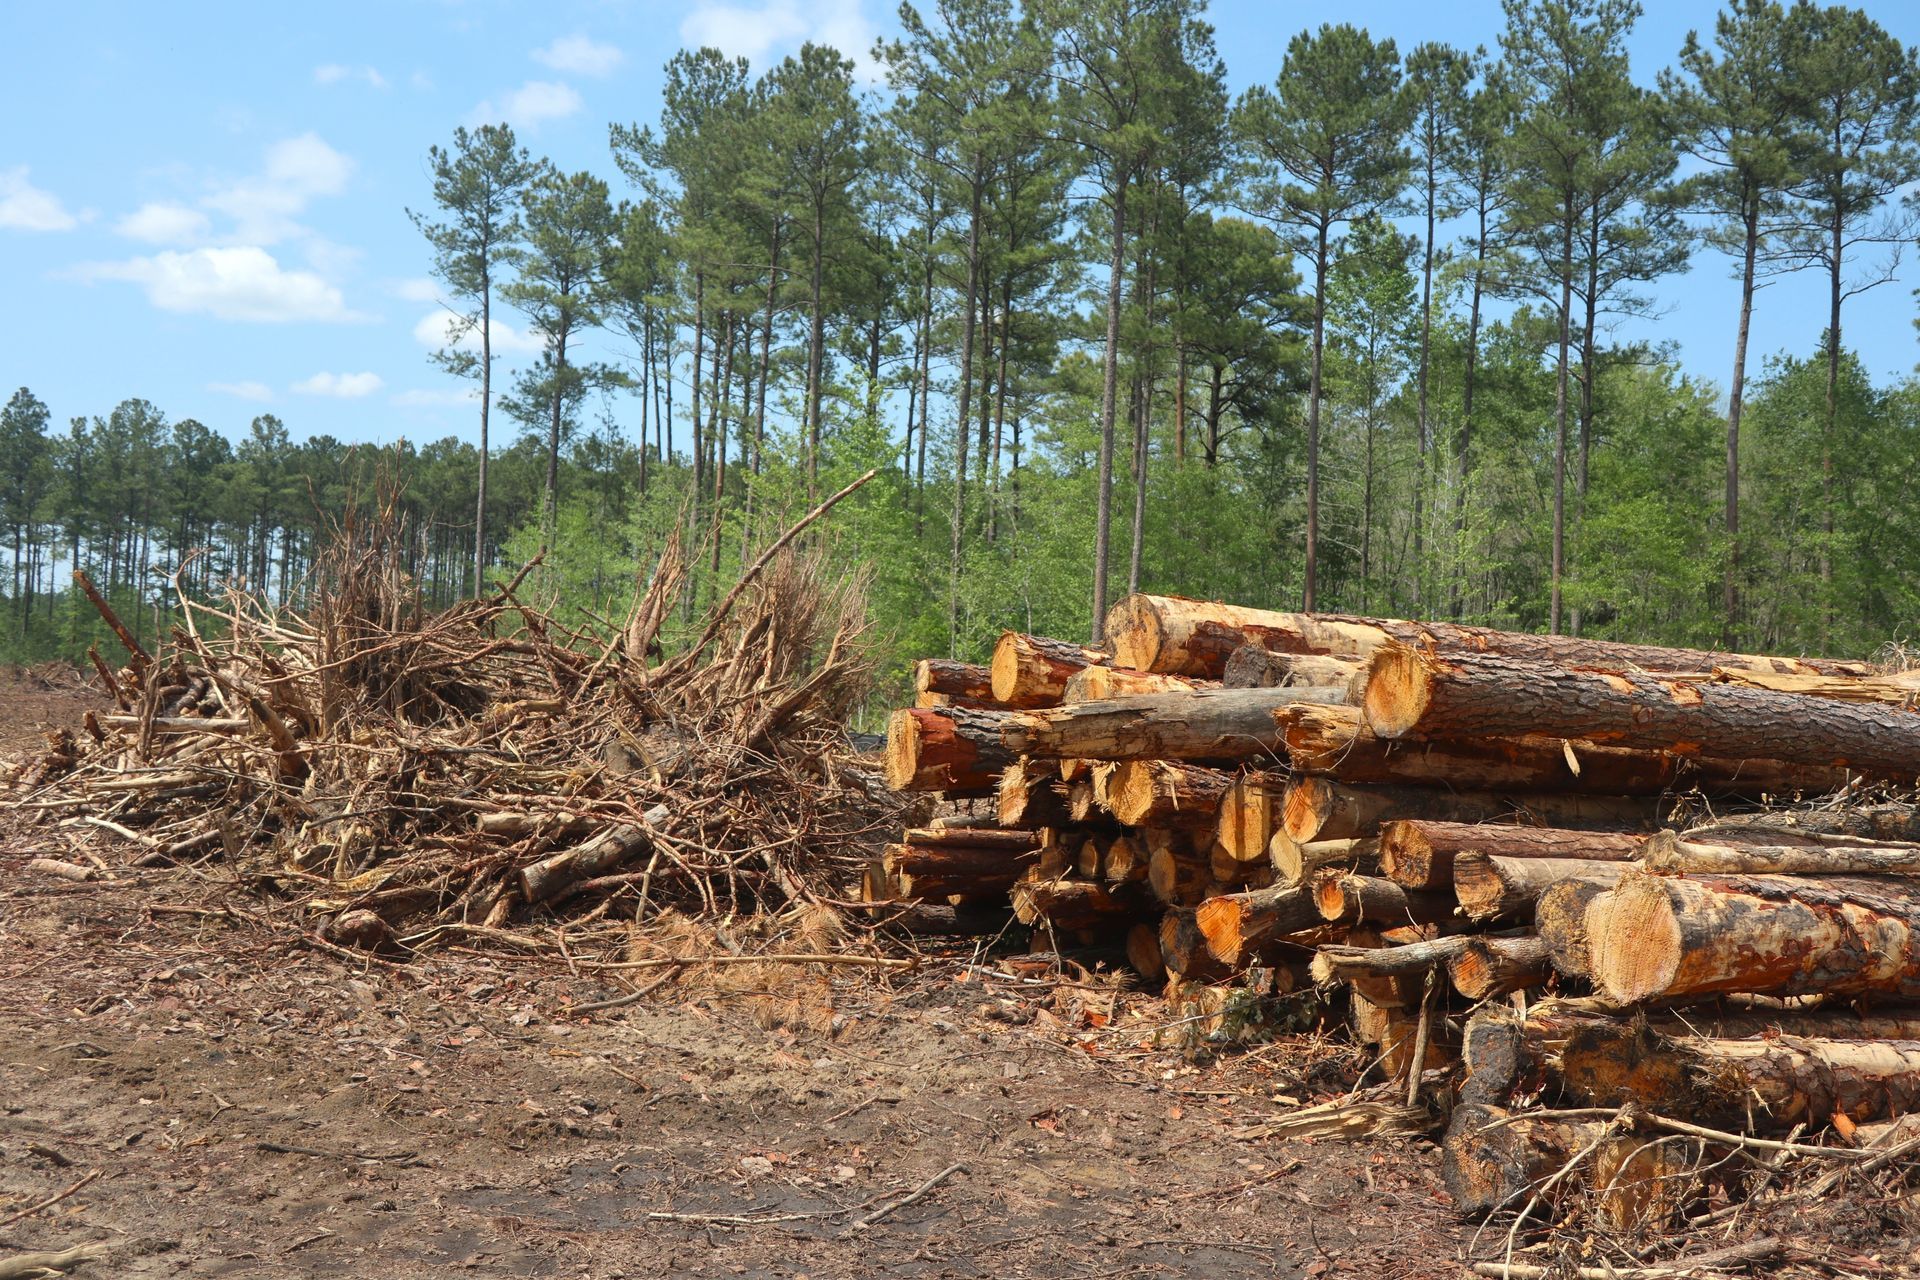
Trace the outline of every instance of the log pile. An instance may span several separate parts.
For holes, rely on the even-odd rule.
[[[1000,846],[975,858],[966,882],[915,880],[891,852],[866,877],[869,897],[981,902],[1000,894],[1052,946],[1121,944],[1144,980],[1272,982],[1303,965],[1377,1066],[1445,1125],[1447,1188],[1461,1210],[1518,1209],[1531,1197],[1593,1187],[1603,1219],[1616,1225],[1676,1216],[1709,1192],[1691,1173],[1731,1135],[1836,1132],[1842,1140],[1920,1103],[1920,807],[1861,801],[1868,788],[1911,788],[1920,774],[1916,681],[1853,662],[1628,645],[1429,623],[1276,612],[1167,597],[1131,596],[1109,614],[1103,650],[1007,632],[990,658],[990,696],[895,713],[887,747],[889,783],[959,801],[994,791]],[[1682,1143],[1661,1119],[1707,1126]]]

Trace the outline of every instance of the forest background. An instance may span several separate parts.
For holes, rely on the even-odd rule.
[[[1105,605],[1127,590],[1168,591],[1270,606],[1433,617],[1662,643],[1858,655],[1909,633],[1920,582],[1910,549],[1920,533],[1920,381],[1871,379],[1845,341],[1849,302],[1892,281],[1916,233],[1920,90],[1916,54],[1858,9],[1740,0],[1654,69],[1626,55],[1639,7],[1621,0],[1510,0],[1485,46],[1397,45],[1391,35],[1333,23],[1301,31],[1267,83],[1232,96],[1203,5],[1190,0],[952,0],[900,12],[901,37],[869,50],[886,82],[866,89],[843,52],[815,43],[760,73],[709,48],[678,53],[664,69],[660,118],[610,125],[606,165],[569,173],[536,156],[502,123],[422,140],[427,182],[409,209],[451,321],[437,363],[471,384],[479,438],[353,448],[260,413],[237,438],[138,398],[61,425],[26,386],[0,408],[0,659],[79,658],[99,629],[70,576],[81,568],[150,636],[180,590],[208,598],[236,580],[293,600],[331,526],[373,498],[380,470],[403,482],[411,564],[433,603],[451,603],[548,548],[537,586],[580,622],[616,615],[674,528],[688,536],[709,592],[787,521],[868,468],[880,475],[837,512],[825,537],[847,573],[867,575],[887,702],[915,655],[982,656],[1002,627],[1095,638]],[[1742,282],[1726,324],[1725,380],[1687,375],[1672,347],[1645,340],[1659,287],[1699,256]],[[1825,336],[1812,351],[1749,353],[1746,335],[1771,279],[1804,271],[1823,281]],[[537,358],[507,373],[491,347],[505,316],[538,338]]]

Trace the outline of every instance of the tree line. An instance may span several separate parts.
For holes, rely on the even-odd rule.
[[[1900,632],[1920,585],[1897,551],[1920,518],[1906,481],[1920,452],[1916,386],[1874,387],[1843,343],[1845,303],[1890,279],[1916,224],[1902,191],[1920,177],[1920,72],[1914,53],[1857,9],[1735,0],[1651,75],[1630,65],[1631,0],[1508,0],[1490,47],[1414,46],[1341,23],[1297,34],[1272,79],[1234,97],[1199,0],[943,0],[901,7],[901,36],[875,48],[886,90],[864,93],[841,52],[812,44],[761,74],[708,48],[677,53],[665,68],[660,119],[610,126],[611,181],[535,158],[503,124],[461,130],[429,152],[432,198],[412,212],[456,319],[438,363],[476,386],[479,438],[393,454],[418,521],[418,571],[439,600],[484,586],[503,563],[548,546],[546,587],[586,617],[608,606],[677,525],[716,581],[778,523],[869,466],[884,472],[836,522],[837,552],[866,573],[888,653],[977,653],[1003,625],[1093,636],[1114,593],[1147,588],[1306,608],[1443,616],[1534,629],[1786,650],[1858,651]],[[25,390],[7,408],[0,524],[12,541],[14,618],[58,617],[56,565],[93,564],[115,588],[159,598],[163,567],[191,558],[188,590],[233,574],[292,593],[317,535],[372,462],[322,438],[294,446],[270,417],[237,443],[134,400],[55,439]],[[1672,349],[1617,336],[1699,254],[1740,280],[1724,390],[1682,373]],[[1829,304],[1819,347],[1750,366],[1747,334],[1769,278],[1801,270],[1823,277]],[[522,317],[546,349],[496,388],[492,333],[502,307]],[[518,434],[494,449],[496,407]]]

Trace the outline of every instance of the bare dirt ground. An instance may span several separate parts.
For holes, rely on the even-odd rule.
[[[906,973],[843,972],[788,992],[672,984],[647,1001],[588,1020],[566,1009],[625,989],[554,959],[445,954],[397,967],[326,952],[221,879],[120,867],[110,842],[95,846],[113,879],[77,884],[26,872],[33,855],[75,856],[67,835],[14,822],[0,835],[0,1256],[105,1241],[113,1252],[79,1276],[689,1276],[808,1277],[1458,1276],[1465,1233],[1439,1194],[1434,1147],[1404,1138],[1358,1143],[1241,1140],[1234,1131],[1276,1115],[1275,1095],[1313,1096],[1294,1047],[1283,1042],[1205,1067],[1059,1016],[1065,1004],[1111,1001],[1111,990],[1062,988],[945,963]],[[16,681],[0,690],[0,753],[32,749],[37,719],[73,724],[86,695]],[[861,1227],[862,1220],[922,1187],[925,1195]]]

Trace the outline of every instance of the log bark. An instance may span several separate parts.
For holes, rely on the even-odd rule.
[[[1017,882],[1011,891],[1015,918],[1022,924],[1074,933],[1084,930],[1116,929],[1130,925],[1145,913],[1145,904],[1129,885],[1109,886],[1081,881],[1053,879],[1034,879]]]
[[[1442,622],[1415,622],[1324,614],[1287,613],[1166,596],[1134,595],[1120,600],[1107,615],[1104,632],[1117,664],[1152,671],[1219,676],[1235,650],[1249,642],[1273,651],[1365,658],[1391,642],[1450,653],[1493,653],[1570,666],[1618,666],[1650,671],[1707,674],[1716,667],[1858,676],[1871,674],[1868,664],[1834,659],[1778,657],[1604,642],[1577,637],[1532,635]]]
[[[1535,931],[1545,944],[1551,968],[1563,976],[1583,979],[1589,977],[1591,942],[1588,931],[1588,909],[1596,898],[1609,891],[1607,887],[1590,881],[1577,880],[1560,883],[1544,892],[1536,903],[1534,919]]]
[[[1796,792],[1823,793],[1844,785],[1848,775],[1843,767],[1783,763],[1777,760],[1726,760],[1544,737],[1486,736],[1440,741],[1382,739],[1368,729],[1360,707],[1300,705],[1276,712],[1287,754],[1295,773],[1322,776],[1344,783],[1436,786],[1454,790],[1581,793],[1609,795],[1655,795],[1694,788],[1715,797],[1749,797]]]
[[[1503,1108],[1479,1103],[1466,1103],[1455,1107],[1442,1148],[1441,1178],[1456,1210],[1469,1215],[1519,1207],[1538,1186],[1564,1168],[1574,1155],[1602,1136],[1606,1122],[1571,1121],[1543,1116],[1518,1115]]]
[[[1454,884],[1454,862],[1461,853],[1474,852],[1504,858],[1624,861],[1637,857],[1648,837],[1618,832],[1591,832],[1528,826],[1401,820],[1383,825],[1380,837],[1380,862],[1383,875],[1410,889],[1442,889]]]
[[[1546,943],[1536,935],[1508,938],[1469,936],[1465,947],[1449,961],[1449,977],[1455,990],[1465,998],[1476,1001],[1489,1000],[1517,991],[1534,989],[1544,985],[1551,972]]]
[[[940,902],[957,897],[975,901],[1003,898],[1021,876],[1040,859],[1040,848],[1030,842],[1024,846],[1001,844],[969,845],[949,842],[925,844],[912,841],[910,831],[909,842],[889,844],[880,859],[891,890],[890,897],[901,901]],[[959,831],[959,835],[989,835],[999,833]]]
[[[1043,767],[1043,763],[1021,758],[1004,768],[997,785],[997,818],[1001,825],[1009,827],[1039,827],[1064,825],[1069,819],[1067,791],[1053,769]]]
[[[1507,821],[1573,829],[1652,830],[1660,808],[1653,798],[1554,794],[1514,795],[1486,792],[1451,792],[1419,787],[1356,787],[1308,776],[1290,783],[1284,801],[1282,828],[1297,842],[1374,835],[1382,823],[1400,820],[1469,822]]]
[[[1107,806],[1119,821],[1129,826],[1186,825],[1213,824],[1222,799],[1233,779],[1231,774],[1201,766],[1158,760],[1127,760],[1119,763],[1107,784]]]
[[[1876,874],[1920,875],[1920,844],[1878,845],[1728,845],[1683,839],[1671,832],[1662,832],[1648,839],[1643,861],[1648,868],[1662,872],[1710,875],[1740,875],[1763,874],[1817,876]]]
[[[607,874],[624,862],[652,848],[651,824],[665,821],[671,812],[663,805],[648,810],[641,823],[624,823],[612,825],[579,846],[556,853],[520,869],[518,879],[522,896],[530,904],[542,904],[563,897],[583,881]]]
[[[1377,872],[1379,865],[1379,840],[1373,837],[1320,840],[1303,844],[1292,840],[1284,831],[1278,831],[1269,845],[1269,859],[1279,883],[1300,885],[1321,869],[1334,867],[1365,874]]]
[[[952,707],[941,709],[901,709],[889,717],[884,776],[894,790],[935,790],[984,792],[996,788],[1001,772],[1015,761],[1017,754],[1002,744],[1003,731],[1012,713]]]
[[[1920,714],[1884,705],[1805,697],[1700,680],[1666,679],[1637,672],[1561,668],[1546,663],[1488,655],[1437,655],[1395,645],[1377,652],[1369,666],[1364,705],[1368,725],[1377,736],[1461,740],[1487,734],[1538,734],[1698,756],[1769,759],[1821,766],[1842,766],[1877,777],[1912,780],[1920,771]]]
[[[1775,994],[1890,992],[1906,998],[1920,997],[1920,886],[1908,878],[1743,876],[1693,877],[1663,876],[1635,868],[1588,906],[1589,966],[1597,991],[1623,1005],[1653,998],[1735,991]]]
[[[1195,910],[1195,920],[1213,955],[1225,965],[1237,967],[1249,961],[1277,939],[1316,928],[1323,924],[1311,889],[1306,886],[1289,886],[1207,897]]]
[[[1215,839],[1235,859],[1248,863],[1263,861],[1277,825],[1288,779],[1284,773],[1257,771],[1235,777],[1220,798],[1215,829]]]
[[[1060,699],[1062,704],[1095,701],[1118,697],[1149,694],[1189,692],[1196,689],[1219,687],[1216,683],[1182,676],[1149,673],[1107,666],[1088,666],[1077,672],[1067,681]]]
[[[1465,917],[1476,922],[1531,919],[1541,895],[1560,884],[1576,880],[1595,884],[1603,890],[1612,888],[1629,864],[1623,862],[1568,858],[1505,858],[1471,850],[1456,857],[1453,869],[1453,891]]]
[[[1276,708],[1300,702],[1336,702],[1346,698],[1345,690],[1314,688],[1243,690],[1212,689],[1180,694],[1137,695],[1022,713],[1005,721],[1001,740],[1015,753],[1046,757],[1115,760],[1143,758],[1235,762],[1271,754],[1281,743],[1272,713]]]
[[[1348,685],[1363,667],[1358,659],[1305,654],[1278,653],[1256,644],[1244,644],[1234,651],[1223,669],[1221,685],[1231,688],[1282,687],[1295,684],[1332,686]]]
[[[1391,930],[1385,934],[1362,926],[1351,930],[1347,943],[1324,944],[1317,949],[1309,970],[1316,983],[1343,982],[1371,1003],[1384,1008],[1418,1009],[1429,993],[1429,981],[1443,981],[1434,975],[1469,942],[1466,935],[1420,936],[1432,933],[1432,928]]]
[[[1231,969],[1210,951],[1205,937],[1196,923],[1194,910],[1178,908],[1164,913],[1158,930],[1162,960],[1166,971],[1187,981],[1216,982],[1231,976]]]
[[[1806,696],[1834,698],[1850,701],[1886,703],[1910,710],[1920,707],[1920,671],[1910,671],[1889,675],[1855,676],[1835,676],[1805,673],[1782,673],[1722,667],[1714,669],[1714,678],[1720,682]]]
[[[1021,852],[1036,848],[1039,842],[1035,831],[1027,829],[1005,829],[987,826],[955,826],[908,828],[902,834],[901,843],[917,846],[936,847],[948,846],[1006,850]]]
[[[1009,706],[1038,707],[1058,705],[1071,676],[1089,666],[1106,664],[1108,657],[1104,652],[1068,642],[1011,631],[1003,632],[993,650],[988,682],[990,696]]]
[[[990,669],[984,665],[946,659],[928,658],[916,662],[914,687],[917,694],[936,694],[958,699],[970,704],[978,705],[994,702]]]
[[[1742,815],[1702,826],[1688,833],[1689,837],[1713,841],[1716,832],[1740,833],[1742,840],[1764,843],[1785,843],[1745,834],[1749,832],[1785,831],[1818,836],[1844,836],[1883,842],[1920,842],[1920,805],[1896,802],[1804,810],[1788,810]]]
[[[1315,874],[1310,883],[1316,905],[1322,920],[1331,923],[1369,923],[1387,926],[1444,922],[1452,918],[1455,904],[1451,894],[1407,890],[1382,877],[1361,875],[1337,870],[1325,870]]]

